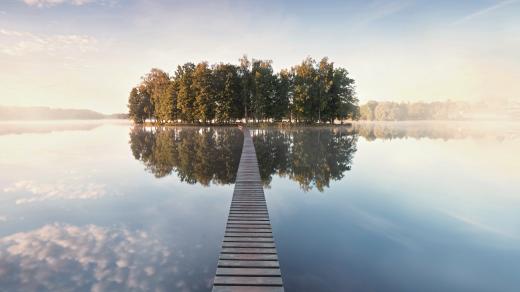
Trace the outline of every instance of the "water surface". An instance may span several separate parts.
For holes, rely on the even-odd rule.
[[[255,145],[260,148],[269,147],[272,159],[260,162],[267,185],[266,194],[285,285],[288,291],[520,291],[520,158],[516,153],[520,147],[520,127],[516,124],[428,123],[393,123],[357,124],[353,127],[291,130],[259,129],[255,131]]]
[[[252,129],[285,285],[287,291],[518,291],[520,286],[520,160],[516,154],[520,148],[520,127],[514,123],[418,123],[359,124],[330,128]],[[243,137],[239,129],[200,127],[145,128],[119,122],[74,122],[0,123],[0,291],[210,291],[241,151]]]
[[[178,128],[170,130],[133,128],[127,123],[67,122],[3,124],[0,139],[0,262],[0,291],[209,291],[214,274],[243,139],[240,130],[229,128]]]

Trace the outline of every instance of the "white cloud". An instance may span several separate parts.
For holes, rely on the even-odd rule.
[[[48,7],[63,4],[68,4],[72,5],[79,6],[90,3],[96,1],[94,0],[23,0],[24,3],[30,6],[43,7]]]
[[[97,40],[93,37],[85,35],[69,34],[55,34],[51,35],[41,34],[36,34],[29,32],[19,31],[4,29],[0,29],[0,54],[5,54],[13,56],[21,56],[36,53],[42,53],[51,56],[57,56],[70,57],[75,55],[78,53],[85,53],[95,51],[97,51]]]
[[[36,287],[43,291],[121,291],[125,290],[140,291],[165,291],[165,285],[178,271],[174,255],[170,247],[143,231],[135,231],[122,228],[107,228],[94,225],[78,226],[54,223],[31,231],[13,234],[0,239],[0,282],[6,291],[33,291]]]
[[[104,184],[91,183],[84,183],[78,180],[70,179],[68,180],[62,180],[55,183],[38,183],[31,181],[19,181],[10,186],[6,187],[3,191],[6,193],[21,193],[22,197],[16,199],[16,204],[23,204],[46,201],[49,200],[67,200],[90,199],[98,199],[103,197],[109,195]]]
[[[363,16],[357,21],[356,25],[365,25],[384,18],[391,15],[398,13],[407,8],[411,6],[414,2],[407,0],[403,1],[380,1],[372,2],[369,6],[368,4],[369,10],[364,14],[360,14]]]
[[[486,7],[470,14],[454,22],[453,24],[460,24],[465,22],[470,21],[475,18],[479,17],[506,6],[512,4],[516,2],[518,2],[518,0],[505,0],[491,6]]]

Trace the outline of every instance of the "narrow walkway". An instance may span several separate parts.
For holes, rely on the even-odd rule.
[[[244,291],[259,292],[280,292],[284,291],[280,269],[264,194],[255,150],[249,130],[244,128],[244,142],[229,215],[212,291],[217,292],[240,292]]]

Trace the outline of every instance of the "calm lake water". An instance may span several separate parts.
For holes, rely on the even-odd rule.
[[[286,291],[520,291],[520,125],[513,123],[423,123],[367,124],[331,128],[251,129],[258,156]],[[0,123],[0,291],[209,291],[216,266],[240,155],[243,136],[239,129],[186,127],[159,129],[134,127],[125,122],[78,122]]]

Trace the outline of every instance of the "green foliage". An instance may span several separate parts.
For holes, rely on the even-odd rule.
[[[143,80],[141,84],[149,95],[153,106],[153,110],[156,120],[161,123],[168,121],[171,117],[174,109],[173,102],[171,95],[169,91],[170,83],[170,79],[167,73],[159,69],[154,68],[142,78]]]
[[[213,74],[215,94],[216,103],[215,104],[215,117],[217,121],[223,123],[242,118],[244,112],[243,101],[241,97],[241,81],[238,75],[238,69],[236,66],[229,64],[216,64],[213,69]]]
[[[241,90],[240,95],[241,101],[244,106],[244,117],[246,121],[252,116],[251,113],[252,84],[251,63],[248,59],[247,55],[245,55],[239,59],[240,64],[238,68],[238,74],[240,81]]]
[[[215,109],[214,96],[215,96],[212,72],[207,62],[202,62],[197,65],[193,73],[193,88],[195,100],[195,104],[194,106],[196,119],[197,119],[206,123],[214,118],[215,114]]]
[[[354,80],[348,77],[348,70],[336,67],[325,57],[318,63],[310,57],[289,70],[283,69],[278,73],[274,72],[271,60],[249,60],[246,56],[242,56],[239,66],[228,64],[218,64],[211,66],[205,61],[198,64],[188,63],[178,67],[173,77],[158,69],[153,69],[143,77],[140,85],[132,90],[129,97],[129,115],[137,124],[149,120],[154,120],[159,123],[179,120],[190,123],[211,123],[215,122],[226,123],[242,119],[258,121],[280,121],[287,120],[301,122],[333,122],[338,119],[356,119],[360,114],[354,89]],[[361,113],[367,112],[363,107]]]
[[[145,119],[150,117],[153,113],[153,109],[150,97],[148,93],[143,86],[138,87],[133,87],[130,93],[128,105],[129,111],[129,116],[134,122],[138,123],[142,123]]]
[[[313,100],[318,94],[317,89],[318,87],[316,83],[317,78],[316,65],[315,60],[309,57],[300,64],[292,68],[294,79],[294,86],[293,108],[296,120],[301,121],[310,122],[314,120],[313,116],[314,112],[313,107]]]
[[[195,69],[195,65],[192,63],[187,63],[182,66],[178,66],[175,76],[175,81],[177,84],[177,107],[179,111],[179,119],[189,122],[194,122],[197,114],[195,106],[195,91],[193,85],[193,77]]]
[[[283,69],[276,77],[276,93],[273,98],[271,109],[271,114],[272,118],[276,121],[280,121],[284,118],[287,117],[290,110],[290,103],[292,91],[292,75],[290,71]]]
[[[271,114],[273,106],[274,97],[276,94],[275,90],[276,88],[276,77],[273,72],[272,64],[272,60],[253,60],[252,67],[252,100],[251,105],[254,116],[257,120],[263,120],[271,117]]]

